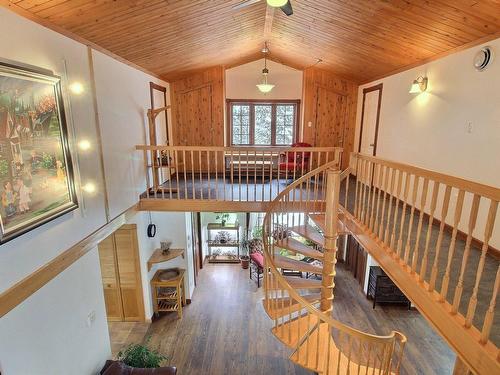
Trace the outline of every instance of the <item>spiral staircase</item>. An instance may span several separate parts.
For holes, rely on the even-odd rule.
[[[377,336],[354,329],[333,318],[331,313],[333,304],[335,268],[338,236],[346,232],[339,218],[339,199],[340,181],[346,177],[348,172],[340,173],[336,163],[332,161],[306,174],[287,187],[272,203],[265,217],[263,234],[265,263],[264,282],[265,297],[263,301],[265,310],[274,323],[272,332],[281,342],[292,350],[290,358],[294,363],[320,374],[399,374],[406,337],[395,330],[386,336]],[[293,259],[294,253],[307,257],[310,263]],[[308,274],[309,278],[290,276],[294,271]]]

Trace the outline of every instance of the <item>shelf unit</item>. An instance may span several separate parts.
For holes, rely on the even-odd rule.
[[[239,224],[227,225],[223,226],[222,224],[218,223],[209,223],[207,226],[207,245],[209,250],[208,259],[209,263],[239,263],[240,229]],[[218,255],[214,257],[212,253],[212,248],[236,248],[235,257],[232,257],[228,255]],[[232,234],[230,242],[224,242],[222,243],[215,240],[216,234],[223,231],[226,231]]]

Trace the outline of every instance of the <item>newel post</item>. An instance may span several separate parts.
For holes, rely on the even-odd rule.
[[[323,263],[321,299],[320,309],[325,312],[332,310],[334,296],[333,295],[334,282],[337,247],[337,239],[338,235],[337,230],[339,198],[340,182],[340,170],[329,169],[327,172],[326,195],[325,230],[324,234],[325,240]]]

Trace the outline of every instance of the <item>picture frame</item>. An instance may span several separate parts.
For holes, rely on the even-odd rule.
[[[61,87],[61,78],[46,71],[22,67],[7,63],[0,62],[0,244],[7,242],[77,208],[78,202],[76,193],[72,161],[69,148],[67,124]]]

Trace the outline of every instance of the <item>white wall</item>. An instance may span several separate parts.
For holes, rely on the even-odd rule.
[[[10,375],[89,374],[96,374],[101,368],[106,358],[111,356],[100,273],[98,251],[94,249],[72,265],[39,291],[0,320],[0,369],[3,374]],[[88,315],[95,312],[95,321],[88,325]]]
[[[137,224],[138,239],[141,264],[141,271],[145,309],[145,316],[150,319],[153,313],[150,281],[158,269],[179,267],[187,270],[187,275],[184,283],[187,293],[186,297],[191,298],[194,288],[193,259],[193,254],[192,250],[189,246],[187,228],[187,222],[186,217],[191,215],[187,213],[171,212],[151,212],[152,222],[157,226],[157,232],[154,238],[147,237],[147,227],[149,223],[149,217],[147,212],[140,212],[129,222]],[[160,241],[172,241],[171,248],[181,248],[185,249],[185,258],[178,257],[166,262],[160,263],[153,266],[150,272],[147,271],[147,261],[155,250],[160,247]]]
[[[103,145],[103,151],[107,190],[111,217],[115,217],[136,203],[138,195],[145,190],[146,186],[143,153],[135,150],[135,145],[149,143],[148,126],[146,111],[150,106],[149,81],[153,81],[168,88],[168,84],[124,64],[120,64],[110,57],[99,52],[93,51],[93,55],[100,127]],[[159,137],[158,142],[165,141]],[[167,94],[167,103],[170,99]]]
[[[96,123],[91,88],[90,68],[86,46],[25,19],[0,7],[0,44],[1,58],[17,64],[22,63],[51,70],[62,77],[65,105],[67,113],[72,155],[78,172],[76,181],[80,208],[5,244],[0,246],[0,292],[6,290],[106,223],[103,177],[101,171]],[[94,374],[111,355],[97,251],[93,250],[0,319],[0,373],[5,374],[52,374],[67,373],[67,369],[76,374]],[[105,165],[112,218],[137,202],[140,189],[144,186],[141,179],[142,154],[133,151],[136,144],[145,143],[145,108],[149,107],[149,81],[162,82],[99,53],[94,53],[96,82],[98,97],[99,116],[106,161]],[[80,81],[86,90],[80,95],[68,94],[66,87],[71,81]],[[90,181],[96,183],[96,194],[81,194],[79,175],[83,183]],[[80,151],[75,146],[75,140],[88,139],[93,146],[88,152]],[[95,311],[95,323],[89,328],[85,327],[89,311]],[[185,220],[178,225],[185,233]],[[138,233],[140,241],[145,231]]]
[[[226,98],[231,99],[302,99],[302,83],[303,75],[302,71],[271,61],[266,62],[269,70],[268,82],[276,85],[270,93],[264,94],[257,89],[256,84],[260,83],[262,75],[262,70],[264,66],[264,59],[255,61],[226,70],[225,74]]]
[[[473,66],[473,57],[481,46],[477,46],[451,55],[407,71],[361,86],[359,90],[357,129],[356,137],[358,140],[363,88],[383,82],[383,89],[378,142],[377,147],[377,156],[430,169],[498,187],[500,186],[500,175],[499,171],[500,153],[500,38],[487,44],[493,47],[497,57],[484,72],[476,72]],[[408,93],[412,81],[421,75],[429,78],[429,86],[427,92],[416,95]],[[496,218],[497,223],[492,242],[495,247],[500,248],[500,211]],[[475,237],[481,239],[485,220],[478,220]],[[462,230],[466,230],[463,225],[468,217],[470,203],[467,199],[462,217]],[[481,204],[480,216],[484,218],[487,210],[486,204]],[[472,134],[467,132],[467,122],[472,122],[473,126]],[[452,215],[448,214],[448,222],[452,219]],[[456,199],[456,193],[451,200]]]

